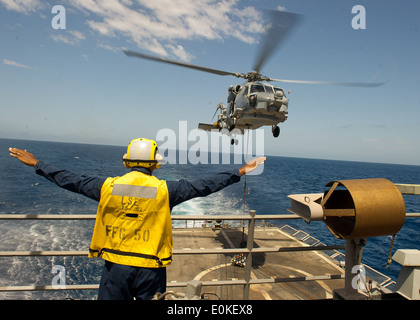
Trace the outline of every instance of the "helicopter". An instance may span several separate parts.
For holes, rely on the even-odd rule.
[[[282,87],[271,85],[269,82],[298,83],[360,87],[377,87],[385,83],[336,82],[320,81],[292,80],[276,79],[264,76],[259,72],[279,45],[297,25],[300,20],[300,14],[281,11],[269,11],[270,19],[265,35],[261,42],[261,46],[253,71],[246,73],[237,73],[215,69],[167,59],[124,49],[123,52],[130,57],[136,57],[176,65],[223,76],[229,75],[247,80],[244,84],[232,85],[228,88],[227,105],[220,102],[217,106],[213,118],[219,110],[218,120],[211,124],[199,123],[197,128],[207,131],[218,131],[223,134],[234,134],[239,133],[244,134],[245,130],[253,130],[265,126],[271,126],[273,137],[277,138],[280,133],[279,123],[285,122],[288,117],[288,105],[289,101]],[[231,145],[235,143],[236,139],[231,139]]]

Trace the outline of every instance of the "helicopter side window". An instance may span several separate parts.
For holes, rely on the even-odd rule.
[[[255,85],[251,85],[250,93],[266,92],[265,91],[264,87],[263,85],[253,84]]]
[[[274,87],[268,86],[263,86],[265,87],[265,91],[268,93],[274,93],[273,88]]]

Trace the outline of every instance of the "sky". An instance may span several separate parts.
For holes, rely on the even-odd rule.
[[[420,22],[418,18],[420,2],[409,0],[396,1],[384,0],[221,0],[72,0],[50,1],[28,0],[0,0],[0,138],[24,139],[126,146],[132,138],[143,137],[154,139],[161,130],[172,130],[180,141],[180,121],[186,121],[189,131],[194,130],[199,122],[211,122],[216,106],[226,95],[229,85],[242,84],[241,79],[216,75],[170,65],[125,56],[121,48],[227,71],[246,73],[252,70],[266,26],[265,10],[279,10],[300,14],[302,18],[299,24],[263,66],[262,73],[267,76],[280,79],[356,82],[386,82],[379,88],[362,88],[286,83],[279,84],[287,93],[289,89],[289,119],[282,124],[279,138],[272,137],[271,127],[264,128],[264,151],[265,155],[420,165]],[[365,9],[365,19],[356,20],[359,24],[365,21],[365,28],[354,29],[352,21],[361,17],[351,11],[358,4]],[[65,25],[61,10],[53,9],[58,4],[65,8]]]

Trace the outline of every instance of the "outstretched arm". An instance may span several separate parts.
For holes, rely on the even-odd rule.
[[[56,184],[60,187],[67,190],[84,195],[99,202],[100,198],[101,188],[106,178],[94,177],[84,175],[80,175],[67,170],[61,169],[38,160],[34,155],[26,150],[23,150],[15,148],[9,148],[10,154],[11,156],[16,158],[26,165],[34,167],[36,173]]]

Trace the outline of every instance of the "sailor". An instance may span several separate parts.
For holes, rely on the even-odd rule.
[[[152,175],[153,171],[161,167],[163,158],[158,152],[158,148],[155,141],[142,138],[131,140],[123,159],[123,165],[131,171],[120,177],[103,178],[76,174],[67,170],[57,168],[43,161],[39,161],[34,155],[25,150],[9,147],[10,155],[27,165],[34,167],[36,173],[55,183],[60,187],[81,194],[99,202],[89,253],[89,257],[102,257],[105,263],[98,294],[98,299],[126,300],[131,299],[151,300],[157,292],[166,292],[166,268],[172,262],[172,226],[170,214],[173,207],[192,198],[206,196],[239,181],[241,176],[254,170],[265,161],[265,157],[257,158],[249,162],[239,169],[219,173],[207,178],[190,181],[183,180],[175,181],[160,180]]]

